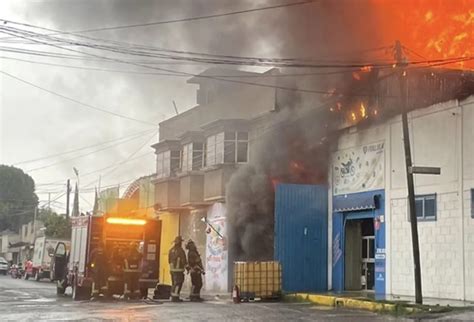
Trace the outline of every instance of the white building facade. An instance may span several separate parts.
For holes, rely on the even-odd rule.
[[[407,199],[406,176],[401,118],[397,117],[386,122],[363,129],[349,128],[339,139],[333,159],[329,192],[329,207],[328,288],[336,291],[368,289],[380,295],[399,295],[414,296],[414,281],[411,236]],[[428,297],[474,301],[474,212],[473,208],[474,182],[474,96],[461,101],[453,100],[409,113],[409,124],[413,163],[417,166],[441,167],[441,175],[415,175],[415,188],[421,262],[423,296]]]

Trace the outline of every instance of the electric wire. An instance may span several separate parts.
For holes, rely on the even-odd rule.
[[[68,159],[60,160],[56,162],[46,165],[30,169],[24,170],[25,172],[29,173],[49,168],[65,162],[67,162],[79,159],[90,155],[95,154],[98,152],[104,151],[134,140],[138,139],[144,136],[145,135],[138,135],[140,136],[135,136],[108,146],[103,147],[99,149],[94,150]],[[153,136],[155,135],[154,133]]]
[[[328,95],[328,90],[320,91],[307,89],[297,88],[260,83],[249,82],[222,78],[199,74],[190,73],[181,71],[177,71],[169,69],[146,65],[133,63],[119,59],[103,57],[98,55],[75,50],[70,48],[66,48],[52,44],[34,40],[35,41],[51,46],[70,51],[77,52],[94,57],[104,58],[110,60],[143,67],[168,72],[181,74],[190,76],[210,79],[241,84],[247,85],[281,89],[285,90]],[[462,58],[441,59],[421,61],[409,62],[408,65],[428,64],[439,63],[448,63],[471,60],[474,59],[474,57],[460,57]],[[325,68],[354,67],[363,68],[368,66],[365,64],[349,64],[345,65],[331,64],[318,65],[319,68]],[[392,68],[394,63],[389,64],[385,64],[379,65],[373,64],[369,65],[373,68],[379,67]],[[307,66],[306,64],[297,64],[290,65],[291,67],[300,66]],[[368,96],[364,94],[352,94],[355,96]],[[29,39],[23,36],[19,36],[22,37]]]
[[[149,133],[155,129],[149,129],[151,130],[142,131],[134,133],[130,135],[122,136],[122,137],[107,141],[92,145],[82,147],[66,151],[45,156],[37,158],[22,161],[14,163],[11,165],[17,166],[22,164],[35,162],[45,160],[59,156],[61,156],[88,149],[95,147],[101,146],[119,141],[121,141],[127,138],[138,136]],[[51,185],[51,183],[47,184],[41,184],[44,185]]]
[[[271,6],[261,7],[236,11],[214,14],[199,16],[182,18],[178,19],[174,19],[159,21],[145,23],[116,26],[98,28],[94,28],[75,31],[70,33],[86,33],[102,31],[110,30],[127,29],[132,28],[153,26],[167,24],[185,22],[194,21],[227,16],[236,15],[266,10],[282,8],[307,4],[317,1],[315,0],[306,0],[304,1],[296,2],[277,5]]]
[[[153,123],[143,120],[138,119],[111,111],[106,109],[100,108],[87,103],[85,103],[70,97],[64,95],[46,88],[38,85],[26,80],[7,72],[0,70],[0,73],[13,79],[41,90],[61,98],[72,102],[84,107],[107,114],[117,117],[129,120],[148,125],[154,126],[158,125]]]

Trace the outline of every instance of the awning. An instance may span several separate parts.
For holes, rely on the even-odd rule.
[[[21,242],[11,243],[9,243],[8,247],[11,248],[16,248],[25,246],[29,246],[32,244],[28,242],[19,241]]]
[[[364,194],[362,195],[349,195],[351,196],[344,195],[338,196],[334,196],[333,203],[333,211],[336,212],[359,211],[364,210],[377,209],[379,205],[378,204],[379,195]]]

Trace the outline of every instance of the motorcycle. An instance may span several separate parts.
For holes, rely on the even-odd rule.
[[[18,264],[15,264],[11,266],[10,272],[11,278],[17,279],[21,279],[21,278],[23,275],[23,269],[21,264],[17,265]]]

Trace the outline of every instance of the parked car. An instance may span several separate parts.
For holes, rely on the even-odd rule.
[[[8,262],[5,258],[1,257],[0,258],[0,273],[4,275],[7,275],[8,269],[9,271],[9,266]]]

